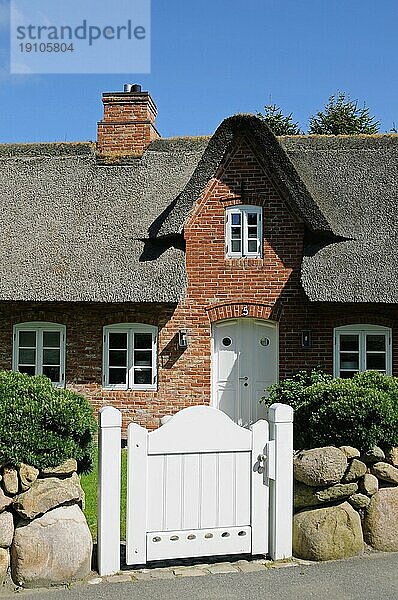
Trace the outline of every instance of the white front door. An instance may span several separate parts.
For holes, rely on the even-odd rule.
[[[223,411],[228,415],[238,424],[246,427],[265,416],[265,410],[259,402],[260,398],[266,395],[265,388],[277,381],[278,373],[278,338],[276,325],[267,321],[247,318],[242,318],[220,322],[213,325],[212,356],[212,405]]]

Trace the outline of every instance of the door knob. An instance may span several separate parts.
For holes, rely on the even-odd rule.
[[[244,377],[239,377],[239,380],[242,380],[247,381],[248,379],[248,377],[246,376]]]

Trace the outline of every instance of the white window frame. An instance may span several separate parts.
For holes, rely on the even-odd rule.
[[[157,350],[158,328],[155,326],[138,323],[120,323],[103,327],[103,388],[113,390],[137,390],[148,391],[157,389]],[[148,384],[134,384],[134,346],[133,348],[134,333],[150,333],[152,336],[152,383]],[[109,333],[127,333],[127,375],[125,384],[109,384]]]
[[[246,257],[261,258],[262,254],[263,237],[262,230],[262,207],[255,205],[235,205],[226,208],[225,215],[225,236],[226,258],[242,258]],[[248,223],[247,221],[249,213],[255,213],[258,215],[257,226],[257,252],[249,252],[248,247]],[[232,215],[237,214],[241,215],[241,252],[232,252]]]
[[[45,322],[37,321],[35,322],[28,322],[15,324],[13,328],[13,353],[12,370],[18,372],[19,356],[19,335],[21,331],[36,331],[36,352],[35,375],[43,375],[43,331],[55,331],[60,333],[60,380],[57,382],[52,382],[55,387],[65,387],[65,367],[66,329],[65,325],[58,324],[50,322]]]
[[[367,324],[357,324],[338,327],[334,329],[334,377],[339,377],[342,371],[340,368],[340,335],[354,334],[359,336],[359,372],[364,372],[366,369],[366,335],[369,334],[385,335],[385,340],[386,372],[387,375],[392,375],[392,329],[387,327]]]

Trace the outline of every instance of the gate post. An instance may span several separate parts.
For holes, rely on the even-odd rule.
[[[110,406],[99,409],[99,445],[98,468],[98,513],[97,518],[98,532],[97,536],[98,562],[98,569],[101,576],[114,574],[120,570],[120,500],[121,488],[120,484],[121,470],[121,431],[122,419],[121,412],[115,408]]]
[[[274,403],[268,408],[268,419],[270,426],[270,440],[275,440],[275,480],[270,479],[270,541],[269,546],[271,558],[275,560],[292,557],[293,502],[293,410],[290,406],[279,403]]]

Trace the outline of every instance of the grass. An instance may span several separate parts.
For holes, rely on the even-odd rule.
[[[94,462],[94,466],[93,470],[90,474],[81,476],[81,484],[85,494],[85,509],[84,511],[94,542],[97,542],[97,496],[98,474],[98,455],[96,454]],[[127,479],[127,450],[123,448],[121,456],[121,521],[120,528],[121,540],[125,540],[126,534],[126,501]]]

